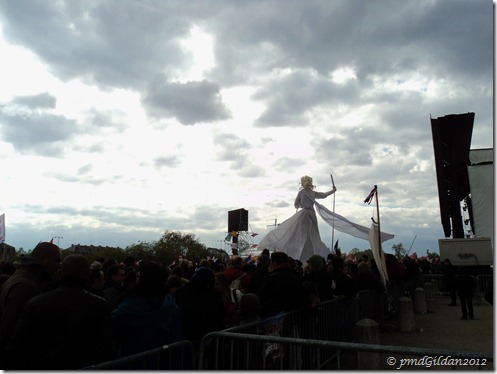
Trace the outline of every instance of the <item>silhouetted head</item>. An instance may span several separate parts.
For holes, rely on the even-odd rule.
[[[166,289],[167,273],[164,267],[157,263],[151,261],[140,265],[140,276],[134,290],[136,293],[144,297],[148,297],[161,296],[166,293]]]
[[[271,255],[271,260],[275,266],[276,265],[287,264],[288,262],[288,256],[286,253],[282,252],[273,252]]]
[[[73,254],[64,258],[60,265],[59,278],[60,283],[64,285],[69,285],[73,286],[84,287],[86,284],[90,274],[90,265],[88,261],[84,256],[77,254]]]
[[[60,248],[56,245],[52,243],[46,242],[41,242],[32,250],[31,257],[35,258],[46,271],[51,274],[55,274],[59,268],[61,264],[61,252]]]

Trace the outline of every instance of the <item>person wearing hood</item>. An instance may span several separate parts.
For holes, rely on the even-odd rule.
[[[320,301],[323,302],[334,298],[332,285],[333,281],[330,273],[326,270],[326,266],[325,259],[319,255],[312,255],[307,261],[306,266],[304,270],[304,281],[310,281],[316,284]]]
[[[56,245],[49,242],[40,242],[33,250],[30,255],[21,257],[20,262],[20,268],[4,283],[0,297],[0,312],[1,316],[0,329],[0,355],[2,355],[13,333],[23,308],[29,300],[46,290],[55,289],[55,283],[50,287],[51,282],[53,282],[61,261],[61,249]]]
[[[180,323],[178,307],[173,296],[167,293],[166,283],[167,277],[166,271],[161,265],[154,262],[142,263],[139,270],[139,279],[135,287],[128,293],[111,313],[113,335],[118,344],[117,358],[123,357],[149,350],[178,341],[183,339]]]

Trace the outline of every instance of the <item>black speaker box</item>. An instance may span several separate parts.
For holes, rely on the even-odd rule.
[[[228,232],[237,231],[235,232],[244,231],[248,231],[248,210],[243,209],[228,211]]]

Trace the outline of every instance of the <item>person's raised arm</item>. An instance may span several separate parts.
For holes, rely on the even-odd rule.
[[[335,186],[333,186],[332,190],[331,190],[327,192],[317,192],[316,190],[315,197],[315,198],[322,199],[327,197],[336,192],[336,190],[337,190]]]

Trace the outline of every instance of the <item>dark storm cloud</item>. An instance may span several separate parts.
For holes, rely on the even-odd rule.
[[[178,121],[185,125],[191,125],[202,122],[208,122],[227,119],[231,117],[230,113],[223,103],[220,93],[220,86],[215,83],[206,81],[181,83],[169,83],[162,77],[157,77],[153,82],[146,92],[142,101],[149,115],[156,118],[167,117],[176,117]]]
[[[282,200],[272,200],[265,204],[271,208],[285,208],[291,205],[291,203],[290,201]]]
[[[114,183],[119,181],[123,179],[123,177],[119,175],[109,175],[104,178],[98,178],[92,175],[93,165],[89,163],[78,167],[74,172],[68,171],[63,173],[57,172],[50,172],[44,173],[45,176],[64,182],[78,184],[87,184],[91,185],[98,186],[102,185],[106,183]]]
[[[287,85],[271,87],[271,81],[265,82],[257,97],[269,103],[267,111],[262,114],[257,125],[294,125],[300,122],[305,111],[321,102],[331,99],[339,106],[343,101],[333,96],[331,90],[317,89],[316,84],[336,69],[346,66],[354,68],[357,75],[357,89],[365,91],[373,86],[373,80],[380,84],[382,79],[390,79],[393,75],[407,76],[415,72],[428,79],[446,80],[459,90],[463,87],[485,85],[492,80],[492,4],[487,1],[442,1],[436,2],[420,1],[343,1],[308,1],[303,8],[300,1],[287,1],[283,13],[276,2],[265,2],[265,7],[259,7],[260,2],[246,2],[243,9],[228,8],[219,15],[225,20],[210,26],[217,28],[218,41],[216,53],[218,64],[215,71],[218,81],[233,84],[244,80],[249,81],[256,80],[254,72],[266,73],[287,68],[315,70],[319,78],[309,76],[303,88],[316,87],[306,91],[300,92],[301,79],[287,79]],[[352,106],[366,101],[357,95],[343,98],[345,103]],[[389,96],[393,101],[397,93],[393,92]]]
[[[171,217],[165,212],[153,216],[147,210],[131,208],[114,208],[98,206],[81,209],[67,206],[56,206],[48,207],[40,205],[24,205],[16,207],[31,214],[44,216],[45,220],[41,223],[34,224],[27,220],[20,226],[12,226],[9,231],[14,236],[37,238],[32,247],[40,240],[48,241],[50,236],[63,234],[60,247],[66,248],[73,244],[104,245],[125,247],[141,240],[150,241],[159,240],[163,229],[179,230],[174,222],[179,220],[175,217]],[[70,216],[74,219],[69,223],[65,220],[61,220],[58,216]],[[92,218],[92,226],[85,223],[87,218]],[[30,249],[29,242],[24,249]],[[79,218],[81,222],[77,223]]]
[[[354,136],[352,136],[352,132],[347,135],[354,139],[353,141],[347,141],[342,137],[338,137],[326,139],[320,138],[315,140],[313,146],[316,151],[316,155],[318,159],[327,160],[333,160],[333,163],[338,165],[345,164],[353,167],[358,166],[363,167],[372,165],[372,148],[375,143],[368,139],[368,133],[372,136],[376,136],[375,131],[361,130]]]
[[[235,72],[242,77],[263,64],[264,69],[292,67],[297,68],[312,67],[321,75],[325,75],[336,68],[345,65],[356,66],[361,75],[392,73],[400,70],[430,67],[437,74],[447,74],[447,65],[465,75],[477,72],[489,74],[488,65],[482,62],[491,58],[492,44],[491,30],[492,4],[485,0],[470,2],[464,0],[431,2],[425,1],[377,1],[371,2],[358,0],[306,1],[286,1],[284,12],[279,1],[266,1],[262,7],[260,2],[246,2],[241,6],[226,7],[219,16],[223,21],[213,24],[219,39],[217,53],[220,64],[219,72]],[[234,54],[238,43],[244,49]],[[460,57],[461,49],[465,49],[468,53]]]
[[[87,164],[85,165],[84,165],[79,168],[78,167],[77,173],[78,175],[82,175],[87,174],[93,169],[93,165],[91,164]]]
[[[65,173],[45,173],[44,175],[52,178],[62,182],[80,184],[87,184],[95,186],[99,186],[108,183],[114,183],[119,181],[123,179],[123,177],[118,175],[110,175],[105,178],[97,178],[86,172],[82,172],[81,173],[79,169],[75,174]]]
[[[154,159],[154,163],[155,167],[160,168],[166,167],[166,168],[179,166],[181,162],[179,157],[175,156],[161,156]]]
[[[86,117],[84,122],[86,127],[89,127],[85,130],[87,133],[91,132],[100,131],[108,133],[110,132],[115,133],[119,133],[125,130],[126,126],[123,121],[125,115],[120,111],[108,111],[104,112],[92,109],[85,113]]]
[[[328,185],[327,173],[333,172],[340,196],[356,196],[360,205],[375,183],[379,185],[384,222],[410,241],[415,234],[436,238],[442,235],[438,214],[436,184],[429,118],[471,111],[476,113],[473,142],[479,146],[492,147],[493,111],[493,3],[487,0],[404,0],[287,0],[234,2],[230,1],[140,1],[112,0],[88,2],[66,1],[49,2],[18,0],[0,2],[0,16],[3,34],[8,41],[34,52],[55,77],[64,81],[79,80],[110,92],[117,88],[127,88],[139,93],[147,115],[154,119],[175,118],[184,125],[221,121],[231,117],[221,95],[224,89],[232,87],[250,87],[255,93],[253,97],[264,109],[255,124],[262,143],[284,144],[284,126],[308,126],[316,163],[323,176],[314,175],[317,186]],[[10,107],[0,113],[1,138],[23,152],[61,156],[66,145],[74,152],[104,152],[108,145],[101,135],[125,129],[119,113],[87,113],[81,124],[53,113],[39,113],[57,107],[51,92],[12,100]],[[185,207],[184,215],[162,212],[153,218],[144,211],[122,208],[100,208],[66,213],[98,218],[102,245],[112,236],[118,242],[129,235],[141,241],[154,230],[212,228],[209,211],[220,207],[205,207],[190,215],[192,207]],[[221,134],[214,137],[218,160],[223,161],[233,178],[261,176],[269,165],[258,165],[252,156],[256,150],[233,129],[234,134]],[[181,45],[194,26],[210,34],[214,43],[214,67],[205,73],[202,81],[188,82],[180,75],[192,67],[192,53]],[[83,166],[72,175],[51,175],[76,182],[99,183],[91,178],[91,168]],[[333,71],[349,67],[357,76],[341,84],[332,81]],[[93,135],[94,144],[74,145],[69,142],[81,133]],[[276,180],[269,188],[298,189],[297,182]],[[290,207],[293,202],[276,195],[269,208]],[[282,171],[292,160],[275,158],[270,164]],[[157,166],[176,161],[164,155],[155,160]],[[90,237],[89,232],[77,227],[71,227],[83,238]],[[280,132],[268,139],[267,127],[277,127]],[[358,118],[345,123],[344,116],[358,112]],[[216,211],[211,218],[224,221],[223,214]],[[365,207],[366,221],[368,225],[371,207]],[[334,117],[340,117],[340,124],[335,124]],[[106,219],[118,229],[107,226]]]
[[[59,115],[47,114],[34,114],[28,115],[10,114],[3,110],[0,110],[0,133],[4,141],[10,143],[19,151],[23,153],[28,152],[48,156],[58,157],[62,154],[64,146],[64,142],[70,139],[76,125],[75,121]]]
[[[87,112],[85,120],[82,124],[75,120],[62,115],[49,113],[55,106],[56,99],[48,93],[38,95],[24,96],[17,96],[6,104],[0,107],[0,135],[3,141],[10,143],[19,151],[23,153],[30,153],[53,157],[60,157],[70,148],[69,144],[78,134],[104,134],[122,132],[125,127],[121,120],[121,113],[115,112],[101,112],[93,109]]]
[[[272,126],[306,126],[306,120],[304,116],[306,112],[323,104],[330,104],[339,105],[345,102],[357,101],[358,96],[360,92],[355,84],[346,85],[346,86],[334,84],[328,79],[317,75],[311,70],[297,71],[281,79],[277,79],[267,82],[257,93],[253,95],[254,99],[263,101],[268,104],[268,109],[255,121],[255,126],[261,127]]]
[[[186,221],[188,222],[184,227],[185,230],[193,231],[197,227],[202,227],[203,230],[214,230],[219,228],[218,226],[226,221],[226,226],[227,228],[228,216],[228,212],[230,208],[222,206],[216,205],[199,205],[201,206],[196,206],[191,217]]]
[[[41,205],[26,205],[21,208],[27,211],[33,213],[49,215],[61,215],[70,216],[74,218],[78,217],[95,219],[98,224],[105,228],[109,226],[118,226],[122,228],[135,226],[136,228],[153,227],[160,227],[160,223],[164,218],[164,216],[152,216],[147,210],[134,208],[111,207],[99,206],[94,206],[82,208],[78,208],[67,206],[52,206],[48,207]],[[139,227],[137,226],[139,221]]]
[[[196,12],[204,16],[213,10],[213,6],[208,6],[203,13],[201,3],[197,7],[183,6],[179,3],[171,4],[164,2],[123,2],[109,1],[94,3],[59,2],[43,4],[25,1],[1,4],[6,37],[13,42],[27,46],[48,63],[52,72],[61,79],[68,80],[77,77],[89,83],[98,85],[103,88],[120,87],[148,91],[143,100],[150,116],[173,116],[186,125],[229,118],[229,113],[221,101],[218,84],[210,82],[190,82],[185,84],[157,81],[155,77],[165,71],[174,73],[178,68],[186,68],[190,63],[190,55],[180,46],[181,39],[189,37],[189,31],[195,22]],[[193,18],[188,19],[188,13],[193,13]]]
[[[25,107],[32,110],[41,108],[42,109],[51,109],[55,108],[56,102],[56,98],[48,93],[40,93],[42,94],[27,96],[22,96],[14,97],[10,103],[14,106],[20,106]]]
[[[164,230],[179,231],[185,234],[193,233],[198,239],[200,235],[194,234],[199,228],[204,232],[211,234],[211,231],[220,232],[219,240],[224,239],[223,232],[227,223],[228,211],[232,207],[216,206],[198,206],[191,212],[183,217],[165,211],[155,214],[143,209],[129,208],[114,208],[98,206],[81,209],[67,206],[57,206],[47,207],[39,205],[25,205],[17,208],[35,214],[40,214],[46,217],[45,223],[33,225],[27,220],[21,227],[11,227],[9,231],[14,236],[26,236],[49,240],[49,235],[62,234],[61,247],[66,248],[73,244],[86,244],[118,246],[125,247],[139,241],[147,241],[151,242],[159,240]],[[91,218],[94,225],[98,226],[98,230],[85,224],[69,223],[51,218],[51,216],[70,216],[74,219],[82,219]]]
[[[5,25],[5,36],[14,43],[19,43],[33,50],[41,59],[49,64],[54,74],[66,81],[78,77],[102,86],[132,87],[139,88],[159,72],[165,68],[184,63],[185,57],[177,39],[186,35],[190,27],[190,22],[180,14],[172,12],[174,5],[165,3],[107,1],[95,2],[77,2],[69,1],[41,3],[37,1],[23,0],[14,2],[2,2],[1,6],[2,20]]]
[[[244,139],[233,134],[219,134],[213,137],[214,144],[218,145],[217,158],[222,161],[231,161],[235,162],[238,160],[243,161],[246,156],[247,151],[251,148],[250,144]]]
[[[246,84],[275,84],[267,79],[267,74],[287,69],[314,71],[320,78],[305,77],[286,79],[273,87],[277,94],[263,88],[257,95],[270,107],[257,122],[259,126],[299,125],[306,111],[322,102],[340,101],[324,80],[333,70],[346,66],[354,67],[359,81],[352,93],[341,91],[340,96],[352,106],[357,99],[357,88],[366,89],[372,82],[372,78],[417,72],[422,75],[450,80],[452,85],[485,84],[492,79],[492,3],[484,0],[412,1],[314,0],[310,1],[288,0],[283,7],[281,1],[215,2],[106,1],[98,2],[41,2],[24,0],[2,2],[0,9],[6,37],[11,41],[27,47],[48,63],[54,74],[63,79],[81,78],[104,87],[123,87],[149,91],[144,100],[151,116],[175,116],[183,125],[229,118],[229,114],[219,98],[219,87]],[[181,39],[187,37],[194,24],[214,35],[216,67],[210,72],[209,80],[216,83],[197,82],[181,85],[170,81],[157,83],[154,78],[160,73],[172,78],[177,70],[190,67],[190,54],[180,46]]]
[[[301,159],[285,157],[281,158],[279,158],[275,161],[273,165],[276,170],[284,172],[285,171],[297,168],[305,165],[306,161]]]
[[[265,175],[265,171],[266,165],[259,165],[253,162],[250,153],[252,147],[245,139],[233,134],[218,134],[214,136],[213,141],[217,146],[217,151],[216,158],[221,161],[225,161],[230,163],[230,169],[236,172],[238,176],[249,178],[261,177]]]

